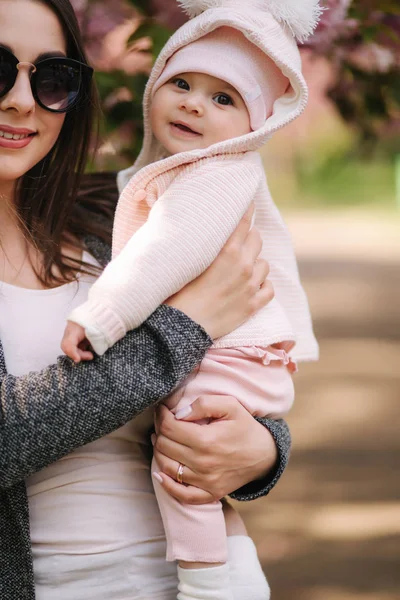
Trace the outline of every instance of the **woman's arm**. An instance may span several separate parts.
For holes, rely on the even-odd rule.
[[[0,385],[0,488],[8,487],[53,462],[77,448],[103,436],[118,428],[172,391],[177,384],[184,379],[202,358],[212,341],[206,332],[182,313],[170,307],[162,306],[138,329],[130,333],[103,358],[77,366],[65,357],[60,357],[57,363],[39,372],[20,377],[3,374]],[[4,360],[0,368],[5,373]]]
[[[267,494],[276,484],[288,463],[291,441],[288,427],[284,420],[254,419],[246,409],[234,398],[219,396],[204,396],[192,404],[192,412],[182,421],[176,419],[172,413],[163,405],[158,408],[155,454],[161,471],[165,489],[180,501],[198,504],[209,502],[229,494],[239,500],[250,500]],[[185,465],[183,479],[188,486],[179,485],[175,479],[178,466],[180,462]],[[213,420],[207,425],[202,425],[192,422],[204,418]]]
[[[195,281],[168,301],[177,310],[163,305],[138,329],[130,333],[104,356],[89,363],[76,365],[64,356],[57,363],[39,373],[32,373],[22,377],[7,375],[0,343],[0,489],[11,486],[77,448],[103,436],[124,424],[151,404],[170,393],[177,384],[182,381],[202,358],[211,341],[209,336],[218,337],[237,327],[273,297],[272,287],[268,281],[259,289],[268,273],[268,267],[264,261],[256,261],[261,248],[260,236],[254,230],[250,231],[251,215],[250,211],[242,221],[214,264]],[[105,245],[99,243],[102,251]],[[94,243],[90,247],[94,252]]]

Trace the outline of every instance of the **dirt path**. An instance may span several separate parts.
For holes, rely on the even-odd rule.
[[[294,439],[292,459],[286,475],[270,497],[239,507],[256,542],[273,590],[273,600],[400,600],[400,486],[399,482],[400,442],[399,428],[400,380],[400,254],[397,242],[388,247],[389,235],[380,229],[372,236],[358,224],[339,244],[338,259],[323,246],[327,237],[335,238],[334,225],[329,218],[321,221],[320,240],[301,242],[302,231],[315,229],[305,220],[294,223],[295,238],[298,244],[302,277],[309,294],[321,349],[321,361],[316,365],[304,365],[297,377],[297,403],[289,419]],[[393,222],[388,220],[387,230],[393,235]]]

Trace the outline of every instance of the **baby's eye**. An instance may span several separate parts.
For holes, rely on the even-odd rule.
[[[229,95],[220,93],[215,96],[214,99],[218,104],[225,105],[233,105],[233,101],[231,97]]]
[[[178,88],[186,90],[190,90],[190,87],[188,83],[184,79],[180,78],[176,78],[172,80],[172,83],[176,85]]]

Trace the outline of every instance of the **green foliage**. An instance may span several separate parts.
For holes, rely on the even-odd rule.
[[[141,149],[143,134],[142,101],[150,66],[171,35],[171,30],[156,19],[147,0],[117,0],[114,9],[104,5],[100,0],[87,0],[87,5],[80,17],[89,54],[96,68],[96,81],[99,90],[103,114],[101,129],[101,136],[103,143],[97,164],[91,167],[111,168],[132,164]],[[102,51],[103,38],[125,22],[128,17],[133,22],[132,32],[125,41],[126,45],[122,50],[130,59],[131,69],[125,69],[111,66],[104,70],[104,61],[100,59],[98,67],[96,63]],[[150,49],[143,49],[139,43],[144,37],[150,40]],[[110,10],[114,16],[113,23],[107,32]],[[138,64],[148,65],[146,67],[134,68],[135,56]],[[96,36],[91,32],[101,32]],[[134,74],[128,74],[133,70]],[[121,156],[124,162],[121,164]]]
[[[148,17],[150,18],[145,19],[129,39],[128,44],[145,37],[149,37],[152,41],[152,50],[153,58],[157,57],[160,52],[168,40],[172,32],[164,26],[160,25],[155,19]]]
[[[136,9],[140,11],[144,14],[149,14],[149,0],[128,0],[129,3]]]
[[[395,207],[395,192],[394,165],[388,160],[365,161],[356,156],[339,153],[325,155],[323,160],[318,163],[305,164],[301,162],[297,163],[296,171],[298,190],[297,198],[301,198],[302,206],[353,206],[362,205]]]

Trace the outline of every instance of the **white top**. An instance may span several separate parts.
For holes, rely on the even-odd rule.
[[[165,562],[165,545],[163,528],[149,472],[149,446],[148,431],[153,416],[150,411],[112,434],[81,448],[27,479],[37,600],[149,600],[176,600],[176,570],[174,564]],[[85,301],[92,281],[83,275],[78,283],[72,283],[50,290],[28,290],[0,282],[0,338],[3,344],[7,369],[11,374],[19,375],[51,365],[61,353],[60,346],[66,318],[71,309]],[[94,259],[85,253],[84,260],[94,263]]]

